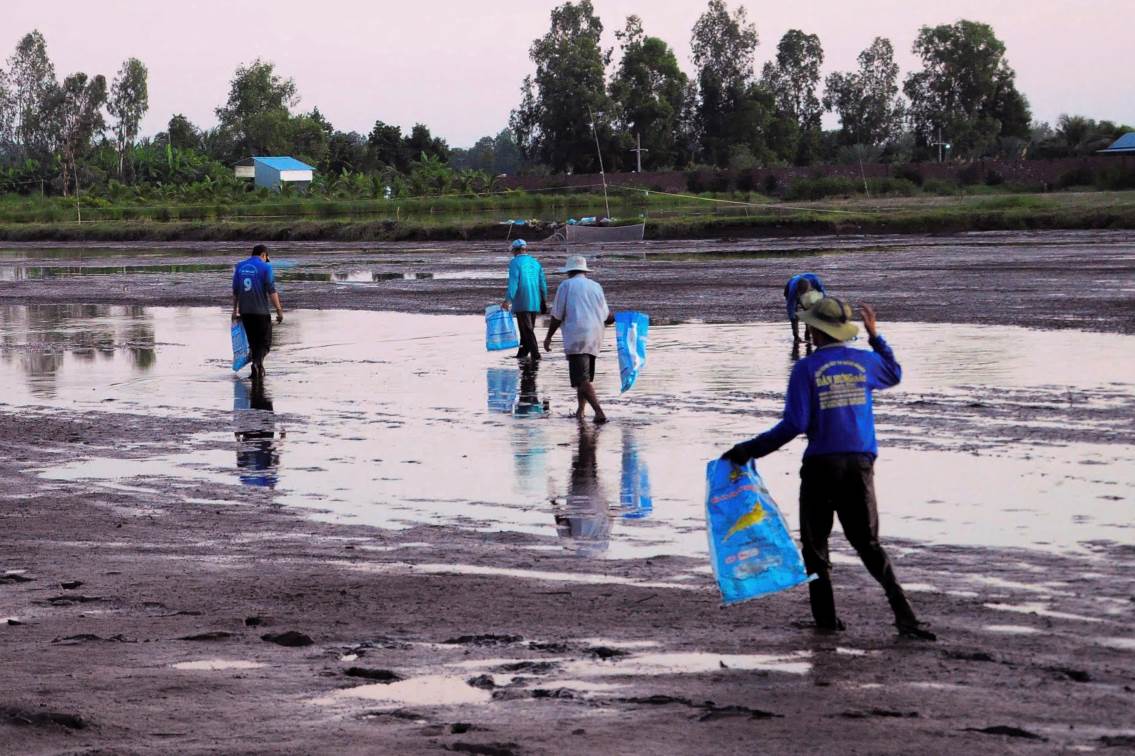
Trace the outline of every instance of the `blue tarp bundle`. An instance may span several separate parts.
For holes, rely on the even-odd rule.
[[[752,461],[740,468],[725,459],[708,462],[706,507],[707,531],[712,566],[725,606],[790,588],[808,581],[801,556],[789,533],[784,520]]]
[[[514,315],[509,311],[504,310],[498,305],[491,305],[485,308],[486,336],[486,348],[490,351],[494,351],[517,348],[520,342]]]
[[[246,332],[242,322],[237,321],[231,326],[231,336],[233,353],[232,371],[238,371],[249,363],[251,359],[250,354],[250,347]]]
[[[646,361],[647,341],[649,326],[649,318],[645,313],[633,312],[618,312],[615,319],[617,351],[620,371],[621,392],[625,392],[632,387]]]

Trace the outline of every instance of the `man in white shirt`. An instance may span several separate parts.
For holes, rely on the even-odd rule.
[[[584,256],[570,256],[560,271],[568,274],[569,278],[559,285],[552,308],[549,329],[544,342],[545,351],[550,351],[553,334],[562,326],[564,350],[567,357],[571,384],[577,391],[578,405],[576,417],[582,418],[588,403],[594,409],[596,423],[604,423],[607,419],[599,404],[593,385],[595,361],[600,351],[605,326],[614,322],[614,316],[609,310],[602,287],[587,277],[589,270]]]

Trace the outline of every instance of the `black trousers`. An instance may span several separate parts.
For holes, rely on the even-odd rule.
[[[270,352],[272,344],[272,319],[270,314],[242,314],[241,318],[249,341],[251,361],[256,364],[261,363],[266,355]]]
[[[878,515],[873,480],[873,456],[865,454],[831,454],[805,458],[801,470],[800,511],[802,552],[806,570],[817,575],[817,579],[809,583],[810,601],[813,616],[818,626],[830,627],[836,624],[837,618],[830,574],[831,568],[828,543],[834,516],[838,516],[846,537],[858,554],[869,572],[883,587],[898,624],[909,624],[917,621],[913,610],[897,578],[888,556],[878,540]]]
[[[538,341],[535,330],[536,312],[515,312],[520,338],[520,346],[517,356],[519,358],[530,356],[534,359],[540,359],[541,355]]]

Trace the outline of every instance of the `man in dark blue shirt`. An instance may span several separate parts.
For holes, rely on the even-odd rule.
[[[824,288],[820,279],[816,274],[809,272],[793,275],[786,284],[784,290],[787,314],[791,327],[795,344],[801,343],[809,337],[806,329],[803,340],[800,336],[798,326],[798,308],[807,308],[808,302],[802,302],[802,298],[809,292],[816,292],[820,295],[824,295]]]
[[[242,321],[249,341],[253,380],[261,380],[265,373],[263,361],[272,346],[272,327],[270,301],[277,313],[276,323],[283,323],[283,308],[275,286],[273,270],[269,263],[268,248],[261,244],[255,246],[250,257],[235,266],[232,283],[233,295],[233,306],[232,319]]]
[[[858,334],[850,306],[835,297],[824,297],[799,315],[811,329],[817,350],[795,364],[790,376],[783,419],[769,431],[731,448],[722,456],[738,465],[769,454],[802,433],[809,438],[801,469],[800,512],[802,551],[806,570],[818,577],[809,584],[811,609],[818,629],[835,632],[845,628],[836,613],[831,581],[828,543],[834,516],[838,515],[845,534],[873,577],[883,586],[894,614],[896,626],[903,637],[925,640],[937,639],[917,618],[878,539],[878,515],[873,483],[873,467],[877,452],[873,413],[873,392],[899,384],[902,370],[887,342],[878,334],[874,309],[864,304],[860,308],[872,351],[850,347],[847,342]]]

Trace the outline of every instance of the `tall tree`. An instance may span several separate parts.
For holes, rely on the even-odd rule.
[[[448,161],[450,150],[445,140],[439,137],[433,137],[429,129],[426,125],[418,123],[413,126],[410,134],[404,139],[404,149],[411,160],[420,160],[423,155],[433,156],[443,163]]]
[[[858,55],[859,69],[853,72],[834,72],[827,77],[824,108],[837,112],[841,121],[840,140],[848,145],[880,146],[894,142],[901,134],[905,109],[899,93],[898,77],[899,67],[894,61],[893,45],[887,38],[878,37]]]
[[[1026,100],[1015,88],[1015,73],[1005,58],[1005,47],[988,24],[962,20],[953,24],[921,28],[912,50],[922,59],[923,69],[909,75],[904,84],[904,91],[910,101],[910,117],[916,140],[920,145],[927,146],[938,140],[938,134],[952,145],[954,154],[965,157],[981,156],[1002,137],[1028,137],[1029,108]]]
[[[333,175],[340,174],[345,171],[354,172],[360,172],[366,168],[367,156],[367,143],[365,138],[357,132],[345,132],[335,131],[328,140],[328,150],[323,167],[326,172]]]
[[[622,57],[610,87],[610,96],[616,107],[620,125],[628,136],[637,137],[647,154],[644,164],[658,166],[673,166],[677,162],[682,112],[689,82],[687,77],[680,69],[676,57],[670,47],[660,38],[645,35],[639,17],[629,16],[624,29],[615,35],[621,42]]]
[[[409,157],[404,148],[404,141],[400,127],[387,124],[377,120],[367,139],[367,151],[369,168],[378,168],[391,167],[401,172],[407,171],[409,167]]]
[[[46,42],[40,31],[36,30],[25,35],[18,43],[14,54],[8,59],[10,96],[12,105],[15,143],[25,155],[31,152],[47,152],[52,146],[52,137],[45,118],[47,101],[56,87],[55,71],[46,49]]]
[[[125,160],[128,150],[133,147],[138,134],[141,120],[148,109],[148,69],[138,58],[129,58],[124,62],[112,84],[110,98],[108,104],[108,111],[116,120],[114,127],[115,140],[118,153],[119,175],[124,176]]]
[[[47,113],[56,134],[60,161],[63,194],[67,195],[72,184],[77,195],[80,188],[79,183],[78,160],[90,149],[92,137],[106,129],[102,110],[107,100],[107,86],[105,77],[97,75],[92,78],[81,72],[67,76],[63,83],[50,91],[47,98]]]
[[[753,76],[754,58],[759,39],[755,25],[749,22],[745,8],[741,5],[732,15],[723,0],[710,0],[707,8],[693,26],[691,41],[692,58],[697,70],[699,97],[696,115],[704,159],[719,165],[726,165],[732,146],[748,141],[755,120],[765,120],[764,108],[750,86]]]
[[[199,149],[202,145],[202,134],[183,114],[176,114],[171,117],[167,127],[168,142],[172,147],[180,149]]]
[[[275,154],[289,150],[290,110],[299,100],[294,80],[277,75],[273,63],[256,59],[252,63],[238,67],[230,84],[230,90],[226,104],[215,111],[221,128],[230,131],[242,156]]]
[[[0,68],[0,156],[4,155],[13,138],[12,129],[14,112],[9,85],[7,72]]]
[[[762,77],[765,85],[774,96],[777,108],[795,119],[801,130],[818,129],[823,107],[817,93],[824,56],[820,38],[814,34],[806,34],[799,30],[791,29],[786,32],[778,43],[776,59],[765,64]]]
[[[763,69],[762,84],[773,96],[776,106],[778,120],[783,122],[785,132],[794,132],[794,137],[777,150],[784,159],[803,164],[812,162],[819,147],[822,107],[817,91],[820,81],[820,71],[824,57],[820,37],[790,28],[778,43],[776,60],[766,63]]]
[[[312,113],[295,116],[288,121],[287,142],[288,146],[287,151],[296,157],[314,166],[322,164],[328,156],[330,134],[328,130],[330,125],[316,109]]]
[[[530,57],[536,66],[535,75],[524,78],[522,104],[511,113],[510,124],[517,143],[526,157],[538,159],[556,171],[589,171],[599,168],[592,128],[598,129],[601,141],[610,142],[610,131],[605,125],[609,107],[605,84],[605,69],[611,54],[601,49],[600,38],[603,28],[590,0],[565,3],[552,10],[550,31],[530,46]],[[595,115],[594,127],[589,112]]]

